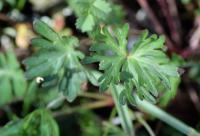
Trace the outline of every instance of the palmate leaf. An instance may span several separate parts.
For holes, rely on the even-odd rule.
[[[83,32],[87,32],[92,31],[96,23],[100,21],[106,20],[107,17],[111,11],[111,8],[109,3],[104,0],[68,0],[70,7],[72,7],[76,14],[78,18],[76,24],[77,28],[78,28]]]
[[[122,83],[124,84],[124,92],[120,96],[121,99],[125,100],[124,97],[132,103],[134,103],[133,93],[132,90],[136,87],[137,93],[142,100],[144,98],[152,102],[156,102],[154,97],[158,96],[157,84],[162,83],[164,87],[168,89],[171,87],[169,78],[172,76],[178,76],[177,67],[169,64],[169,58],[165,54],[163,49],[164,47],[164,39],[162,36],[158,37],[155,35],[148,37],[148,31],[144,31],[141,35],[138,41],[134,44],[132,49],[129,52],[127,49],[127,37],[129,29],[128,23],[121,28],[117,28],[113,30],[107,28],[103,28],[102,32],[102,38],[93,45],[90,49],[91,51],[95,52],[91,57],[87,57],[84,61],[86,63],[100,62],[99,69],[104,71],[104,74],[99,78],[100,86],[100,91],[105,91],[109,87],[111,83],[117,84]]]
[[[27,70],[26,75],[27,78],[31,79],[39,77],[43,77],[44,79],[42,86],[58,85],[60,91],[64,92],[63,93],[70,102],[74,100],[81,89],[81,84],[85,82],[87,78],[89,71],[83,67],[79,61],[85,56],[80,51],[74,50],[78,45],[78,39],[72,36],[66,37],[64,36],[62,37],[59,35],[46,24],[40,20],[34,21],[34,30],[42,37],[35,38],[32,40],[32,44],[37,50],[35,54],[24,61]]]
[[[0,129],[0,132],[1,136],[59,136],[59,131],[58,126],[56,122],[48,111],[43,109],[38,109],[40,110],[37,110],[28,115],[23,119],[18,120],[11,122],[4,127]]]
[[[165,92],[162,92],[162,94],[158,101],[159,106],[164,107],[166,107],[169,103],[176,95],[178,91],[178,88],[181,82],[181,80],[180,76],[176,77],[170,77],[171,88],[172,89]],[[174,65],[178,67],[183,67],[181,66],[185,65],[185,62],[182,57],[176,54],[172,54],[170,63],[172,64],[170,65]],[[158,90],[162,90],[164,89],[161,85],[161,88]]]
[[[9,102],[14,98],[20,98],[24,96],[27,83],[26,82],[23,72],[20,68],[20,65],[17,60],[12,50],[9,50],[4,53],[6,54],[0,53],[0,106],[1,106]]]

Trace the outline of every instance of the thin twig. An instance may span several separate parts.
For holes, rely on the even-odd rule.
[[[83,110],[88,110],[97,109],[99,108],[113,106],[114,104],[114,103],[112,99],[106,99],[108,100],[103,100],[91,103],[89,103],[78,106],[72,108],[68,108],[64,110],[56,112],[53,113],[53,116],[56,117],[64,115],[71,114],[78,111]]]
[[[174,50],[174,52],[178,52],[178,50],[174,47],[172,42],[167,35],[164,30],[162,26],[153,12],[148,3],[147,0],[137,0],[140,5],[145,11],[148,15],[155,29],[155,30],[158,34],[162,34],[165,35],[166,40],[168,49],[173,52]]]
[[[200,40],[200,16],[196,16],[195,20],[194,29],[193,27],[193,32],[189,41],[189,43],[190,49],[194,51],[198,49],[199,48]]]
[[[80,94],[79,95],[79,96],[84,97],[92,98],[95,99],[104,100],[108,98],[109,97],[111,96],[107,96],[103,94],[101,94],[97,93],[99,94],[95,93],[85,92]]]
[[[164,34],[165,32],[162,27],[160,23],[157,18],[148,4],[149,3],[145,0],[137,0],[140,5],[145,11],[148,15],[150,19],[154,26],[156,32],[160,34]]]
[[[157,0],[158,3],[163,14],[166,19],[171,35],[171,37],[176,44],[176,45],[180,45],[180,38],[179,31],[177,30],[181,30],[177,28],[178,23],[177,23],[178,18],[176,6],[176,3],[172,0]]]
[[[189,87],[191,88],[187,89],[188,91],[189,97],[190,95],[191,100],[199,114],[200,116],[200,107],[199,103],[200,101],[198,96],[195,90],[194,89],[194,88]]]
[[[6,22],[11,25],[15,25],[17,23],[15,21],[9,18],[9,17],[2,13],[0,13],[0,21],[2,21]]]
[[[181,33],[182,35],[181,29],[181,25],[178,13],[177,5],[175,0],[167,0],[167,2],[169,6],[169,12],[171,16],[169,17],[171,17],[171,21],[174,29],[173,34],[174,38],[175,38],[177,39],[173,39],[178,43],[179,46],[181,43]]]
[[[137,120],[143,125],[149,134],[151,136],[155,136],[155,134],[151,128],[147,123],[145,120],[145,118],[144,120],[141,114],[142,113],[136,113],[135,115]]]

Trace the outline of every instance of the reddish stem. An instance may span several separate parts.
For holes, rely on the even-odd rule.
[[[174,45],[170,39],[165,32],[162,26],[158,20],[156,16],[150,7],[147,1],[148,0],[137,0],[140,5],[145,11],[149,17],[149,18],[151,21],[155,29],[155,30],[158,34],[162,34],[165,35],[166,40],[166,44],[168,48],[169,51],[172,52],[178,52],[178,48],[177,50],[173,45]]]

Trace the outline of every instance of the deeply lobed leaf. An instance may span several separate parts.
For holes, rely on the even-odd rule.
[[[101,91],[105,91],[112,83],[117,84],[124,83],[124,91],[120,97],[124,102],[124,97],[134,104],[132,89],[136,88],[137,93],[142,100],[144,98],[152,102],[155,102],[155,99],[158,95],[158,89],[157,85],[161,83],[165,88],[169,89],[171,88],[170,79],[171,75],[175,77],[179,75],[177,71],[177,67],[169,64],[170,60],[166,55],[164,51],[164,37],[158,37],[155,35],[148,37],[148,31],[144,31],[140,36],[139,40],[134,44],[131,50],[127,50],[127,39],[129,27],[126,23],[123,27],[119,28],[112,29],[108,28],[103,28],[101,33],[103,38],[99,40],[89,49],[95,53],[91,57],[87,57],[84,61],[87,63],[99,62],[99,69],[104,71],[103,75],[99,78]]]
[[[20,98],[24,96],[26,89],[27,83],[23,74],[23,72],[20,68],[20,66],[12,50],[9,50],[4,53],[0,53],[0,95],[0,107],[8,102],[9,102],[15,97]]]
[[[30,57],[24,61],[27,70],[26,73],[26,77],[29,79],[40,77],[44,77],[44,81],[41,86],[53,86],[58,85],[59,90],[63,92],[69,102],[74,100],[81,89],[81,85],[87,80],[88,74],[88,70],[81,65],[80,60],[85,56],[81,52],[75,49],[78,45],[78,40],[76,37],[70,36],[67,37],[63,36],[62,37],[53,30],[45,23],[39,20],[34,22],[34,30],[42,37],[34,38],[32,41],[32,45],[37,49],[35,54]]]

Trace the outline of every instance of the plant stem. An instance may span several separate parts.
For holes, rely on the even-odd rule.
[[[117,112],[115,106],[112,110],[112,111],[109,118],[109,122],[112,122],[112,120],[115,116]],[[108,136],[108,134],[110,129],[111,128],[107,127],[103,135],[104,136]]]
[[[151,136],[155,136],[154,132],[153,131],[146,121],[145,122],[145,118],[144,120],[142,116],[140,113],[136,113],[135,115],[138,121],[142,124],[149,134]]]
[[[113,101],[109,99],[104,99],[106,100],[103,100],[91,103],[88,103],[81,105],[71,108],[65,108],[64,110],[58,111],[53,113],[53,116],[56,117],[68,114],[73,114],[71,113],[77,112],[81,110],[89,110],[96,109],[109,106],[114,105]]]
[[[96,99],[103,100],[107,99],[108,96],[97,93],[83,92],[85,93],[80,93],[79,96],[84,97]]]
[[[112,87],[111,90],[112,96],[114,100],[117,111],[121,120],[122,127],[126,133],[130,136],[135,136],[133,124],[132,123],[132,119],[131,119],[127,105],[121,105],[119,102],[118,98],[120,91],[113,83],[111,86]]]
[[[200,135],[196,130],[191,127],[187,125],[181,121],[177,119],[171,115],[167,113],[161,109],[154,105],[144,100],[140,100],[137,96],[136,98],[138,106],[138,108],[139,108],[144,111],[153,116],[161,120],[177,130],[186,135],[191,136],[200,136]]]

